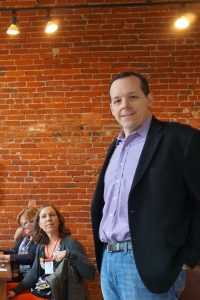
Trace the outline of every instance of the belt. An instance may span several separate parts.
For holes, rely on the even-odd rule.
[[[126,241],[126,242],[110,243],[105,244],[104,248],[109,252],[123,252],[123,251],[125,252],[129,250],[133,250],[131,241]]]

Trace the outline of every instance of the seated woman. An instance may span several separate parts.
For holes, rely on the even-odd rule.
[[[46,205],[39,209],[33,224],[33,230],[34,240],[39,244],[37,248],[35,261],[31,269],[19,285],[11,291],[8,292],[8,299],[17,295],[30,288],[32,293],[38,297],[57,300],[74,299],[88,299],[86,289],[82,288],[84,284],[82,279],[93,279],[95,274],[95,269],[93,264],[86,257],[82,246],[78,241],[71,237],[69,229],[65,228],[64,219],[60,212],[54,207],[54,206]],[[31,298],[31,294],[27,296],[27,299],[37,299],[35,297]],[[72,298],[70,297],[70,293],[74,293]],[[54,278],[57,282],[52,282]],[[73,297],[76,293],[78,297]]]
[[[29,271],[33,263],[35,258],[36,250],[37,245],[35,243],[32,238],[32,224],[37,211],[38,210],[34,207],[27,207],[20,212],[17,217],[17,221],[22,228],[23,230],[23,235],[16,245],[12,250],[7,251],[3,251],[3,253],[0,253],[0,260],[4,260],[10,262],[11,262],[12,272],[12,281],[21,281],[23,278],[26,272]]]

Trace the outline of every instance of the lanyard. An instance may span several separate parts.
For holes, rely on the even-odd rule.
[[[53,256],[53,254],[56,248],[58,243],[60,240],[60,239],[59,237],[55,243],[54,248],[53,246],[53,250],[50,256],[48,250],[48,245],[45,245],[45,251],[47,258],[52,258]]]

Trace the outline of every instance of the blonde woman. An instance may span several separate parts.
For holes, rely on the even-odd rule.
[[[25,208],[18,214],[17,219],[18,224],[20,225],[23,230],[23,236],[19,240],[16,245],[13,249],[8,251],[4,251],[0,255],[0,260],[4,260],[10,262],[11,262],[12,271],[13,277],[12,281],[21,281],[23,278],[26,272],[29,271],[33,263],[35,258],[36,250],[37,245],[35,243],[32,238],[32,227],[34,218],[36,214],[37,210],[35,207],[29,207]]]

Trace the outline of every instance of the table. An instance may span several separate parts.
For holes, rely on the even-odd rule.
[[[11,280],[12,276],[10,263],[6,262],[4,262],[0,261],[0,299],[2,300],[6,300],[7,298],[7,284],[6,286],[7,281]]]

